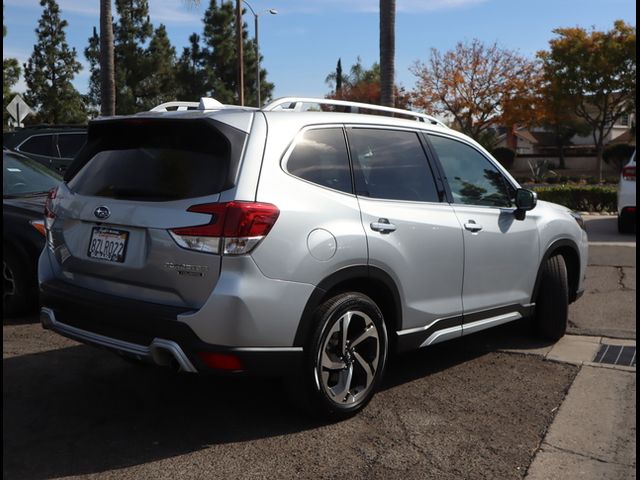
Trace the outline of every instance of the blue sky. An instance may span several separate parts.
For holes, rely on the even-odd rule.
[[[501,46],[531,57],[539,50],[547,48],[554,28],[578,26],[608,31],[617,18],[635,25],[636,7],[634,0],[538,0],[534,2],[511,0],[397,0],[396,33],[396,81],[407,89],[413,88],[416,80],[409,70],[416,60],[427,61],[431,47],[445,51],[453,48],[457,42],[477,38],[487,43],[497,42]],[[274,97],[289,95],[324,96],[329,90],[323,79],[334,70],[339,56],[346,71],[360,56],[366,68],[378,59],[378,0],[248,0],[254,10],[259,13],[272,8],[278,11],[277,15],[262,14],[259,18],[260,47],[269,80],[275,84]],[[3,58],[16,57],[23,64],[32,52],[36,37],[34,30],[42,11],[38,0],[4,0],[4,20],[8,33],[3,42]],[[201,0],[199,7],[186,0],[149,0],[151,21],[156,26],[164,23],[179,56],[192,32],[202,33],[202,18],[210,0]],[[79,52],[79,59],[85,67],[75,80],[76,87],[83,93],[87,90],[89,73],[83,52],[94,26],[98,26],[98,0],[58,0],[63,18],[68,21],[67,42]],[[253,17],[248,10],[245,19],[249,26],[249,34],[253,37]],[[22,78],[17,91],[26,89]]]

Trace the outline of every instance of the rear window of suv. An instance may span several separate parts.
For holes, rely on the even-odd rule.
[[[80,152],[64,177],[72,191],[83,195],[149,201],[167,201],[199,197],[215,194],[230,188],[234,185],[240,155],[246,136],[243,132],[223,124],[205,119],[168,121],[160,120],[128,119],[123,121],[99,123],[90,127],[88,143]]]

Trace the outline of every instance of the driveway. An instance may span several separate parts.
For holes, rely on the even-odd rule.
[[[584,216],[589,237],[589,267],[587,271],[585,295],[570,307],[568,332],[572,334],[603,336],[615,338],[636,339],[636,234],[621,235],[617,231],[617,220],[615,216]]]

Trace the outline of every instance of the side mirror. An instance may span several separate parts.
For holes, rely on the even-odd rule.
[[[535,192],[525,189],[521,188],[516,191],[515,200],[516,207],[515,216],[517,220],[524,220],[526,212],[527,211],[534,209],[537,203],[537,195]]]

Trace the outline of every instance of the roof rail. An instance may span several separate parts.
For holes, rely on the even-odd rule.
[[[172,101],[161,104],[151,109],[150,111],[155,112],[182,111],[191,110],[218,110],[227,107],[220,102],[210,97],[202,97],[199,102],[179,101]]]
[[[199,102],[175,101],[171,101],[158,105],[149,111],[156,112],[178,111],[193,110],[197,110],[199,106]]]
[[[81,129],[87,129],[87,123],[83,124],[30,124],[32,125],[27,124],[22,127],[17,127],[16,131],[31,129]]]
[[[336,106],[349,108],[348,113],[359,113],[360,109],[394,114],[412,118],[417,121],[428,123],[448,128],[443,122],[430,115],[412,111],[371,104],[331,99],[304,97],[284,97],[275,100],[264,106],[261,110],[268,111],[276,111],[280,110],[287,111],[303,111],[303,104]]]

